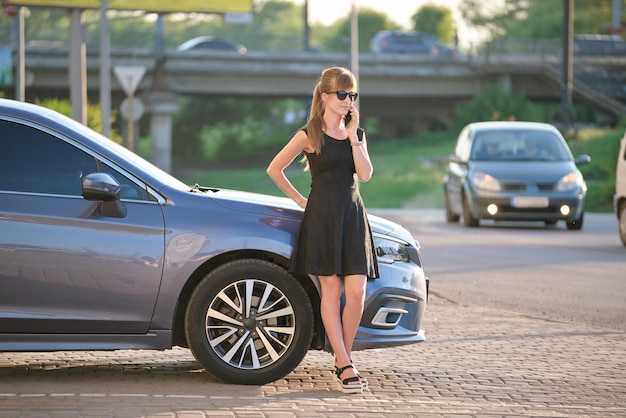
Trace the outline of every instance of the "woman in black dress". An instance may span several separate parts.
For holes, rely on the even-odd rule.
[[[283,192],[305,210],[299,234],[290,261],[290,272],[317,275],[321,288],[321,313],[327,336],[335,356],[335,365],[339,388],[346,393],[361,393],[368,381],[359,375],[351,360],[352,345],[362,316],[367,278],[376,278],[379,274],[372,236],[365,209],[359,191],[359,181],[367,182],[371,177],[373,169],[368,153],[365,133],[359,127],[359,114],[353,103],[358,96],[355,77],[349,70],[341,67],[332,67],[323,71],[320,79],[314,89],[310,113],[306,125],[294,135],[288,143],[275,157],[267,168],[267,173]],[[284,174],[284,170],[304,151],[312,180],[308,199],[297,191]],[[345,305],[341,310],[341,297],[345,292]]]

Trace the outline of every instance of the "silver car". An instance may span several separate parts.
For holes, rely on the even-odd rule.
[[[210,187],[188,186],[119,145],[67,117],[35,105],[0,98],[0,351],[114,350],[119,349],[166,349],[176,346],[188,347],[210,375],[227,383],[262,384],[279,379],[294,369],[309,350],[329,350],[319,311],[320,294],[316,276],[294,276],[285,270],[303,211],[287,199]],[[418,243],[405,228],[375,216],[370,217],[379,259],[381,278],[368,281],[365,310],[355,344],[356,350],[422,342],[425,334],[421,328],[428,291]]]

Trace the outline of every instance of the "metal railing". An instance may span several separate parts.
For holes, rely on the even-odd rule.
[[[559,70],[563,57],[563,45],[560,39],[507,39],[494,40],[484,44],[478,49],[469,55],[473,62],[491,65],[500,65],[511,64],[523,66],[528,65],[543,65]],[[573,58],[574,79],[583,83],[587,86],[613,99],[626,104],[626,56],[602,56],[598,55],[588,56],[574,53]]]

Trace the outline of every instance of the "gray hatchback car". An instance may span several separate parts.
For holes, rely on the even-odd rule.
[[[166,349],[176,346],[188,347],[210,375],[225,382],[260,385],[282,377],[294,369],[309,350],[329,350],[319,312],[320,293],[316,276],[294,276],[285,269],[303,212],[288,199],[210,187],[188,186],[119,145],[72,120],[46,108],[0,98],[0,351],[28,351]],[[355,344],[355,350],[415,343],[425,340],[422,325],[428,291],[418,243],[404,227],[370,215],[382,278],[368,280],[365,309]]]
[[[444,182],[446,217],[447,222],[458,222],[462,216],[465,227],[477,227],[480,220],[509,221],[540,221],[552,226],[562,219],[568,230],[578,230],[582,228],[584,217],[584,206],[587,187],[582,175],[577,166],[588,163],[591,157],[584,155],[574,158],[564,138],[554,126],[544,123],[514,121],[506,122],[490,121],[471,123],[464,127],[458,136],[454,154],[450,156]]]

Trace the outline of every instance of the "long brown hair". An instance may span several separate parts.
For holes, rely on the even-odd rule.
[[[356,89],[356,79],[352,72],[343,67],[330,67],[323,71],[320,78],[313,91],[313,96],[308,119],[306,126],[307,130],[307,135],[316,154],[320,154],[323,141],[323,130],[326,126],[323,126],[323,116],[325,109],[325,104],[321,96],[324,92],[339,90],[349,90]]]

